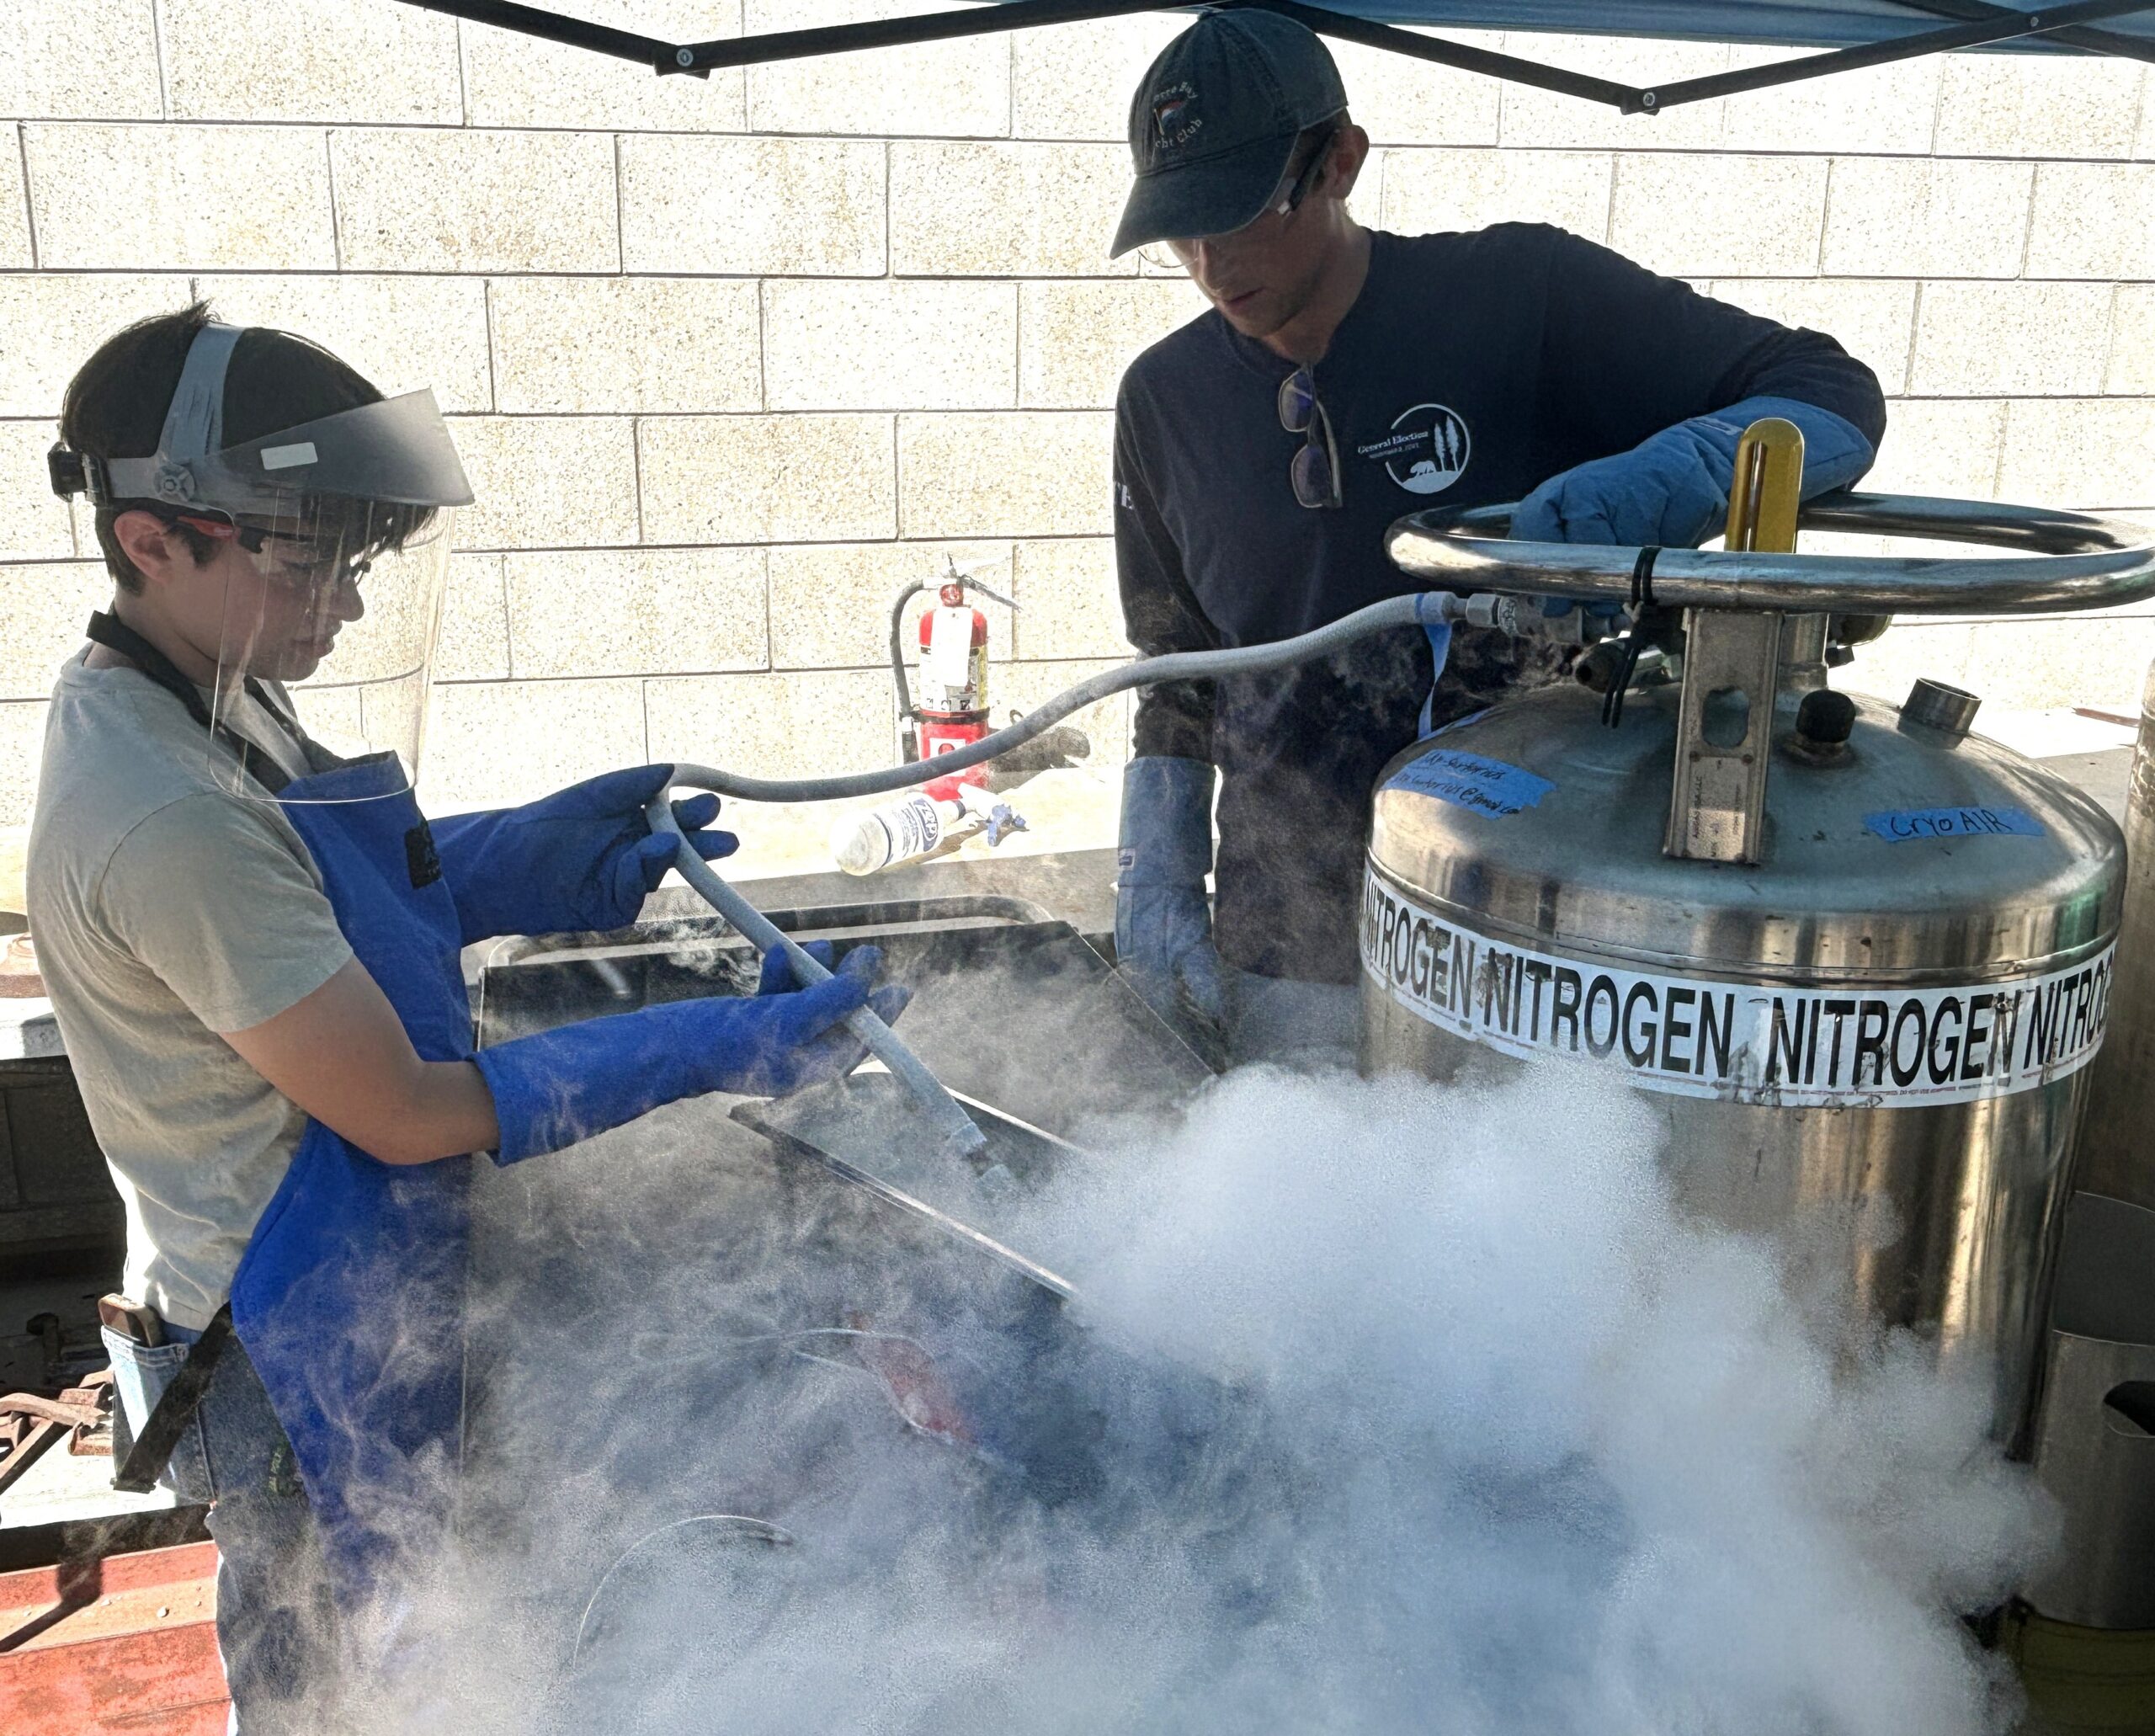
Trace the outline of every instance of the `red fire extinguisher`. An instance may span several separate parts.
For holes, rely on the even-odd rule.
[[[918,700],[908,695],[900,632],[903,610],[913,595],[929,588],[923,583],[908,586],[897,600],[892,614],[891,652],[902,712],[907,722],[907,759],[933,759],[978,742],[988,732],[988,680],[987,622],[982,611],[967,602],[965,594],[970,588],[1014,610],[1016,604],[958,571],[954,563],[939,588],[937,605],[922,613],[918,626]],[[975,765],[927,783],[924,791],[936,800],[954,800],[960,785],[985,785],[986,765]]]

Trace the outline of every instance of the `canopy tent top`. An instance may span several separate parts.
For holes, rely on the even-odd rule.
[[[1973,49],[2111,55],[2155,61],[2155,0],[1329,0],[1322,7],[1296,0],[1221,0],[1294,16],[1320,34],[1649,115],[1671,107],[1940,52]],[[707,76],[710,70],[1181,8],[1159,0],[1008,0],[880,20],[676,44],[509,0],[400,0],[404,3],[641,63],[657,73]],[[1411,25],[1706,40],[1820,49],[1780,62],[1637,88],[1403,28]]]
[[[1842,47],[1879,43],[1932,29],[1942,22],[1971,22],[1995,11],[2057,17],[2059,9],[2033,0],[1615,0],[1599,6],[1565,0],[1349,0],[1336,9],[1391,24],[1719,41],[1804,47]],[[2137,14],[2128,13],[2106,21],[2099,33],[2120,40],[2100,43],[2073,39],[2099,34],[2093,30],[2023,35],[1994,45],[2014,51],[2119,52],[2128,47],[2155,58],[2155,3]]]

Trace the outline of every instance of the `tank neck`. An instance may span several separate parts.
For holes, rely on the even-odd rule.
[[[1826,656],[1829,617],[1824,612],[1785,615],[1782,623],[1780,679],[1780,692],[1801,694],[1823,689],[1828,685]]]

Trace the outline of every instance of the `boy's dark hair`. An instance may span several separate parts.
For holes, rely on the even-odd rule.
[[[184,310],[145,318],[107,339],[76,374],[67,390],[61,420],[61,436],[71,450],[109,459],[153,456],[189,350],[197,333],[215,317],[208,304],[199,301]],[[301,337],[269,328],[248,327],[237,343],[227,369],[223,408],[223,437],[227,445],[240,445],[327,415],[382,400],[383,393],[347,364]],[[177,521],[169,504],[147,499],[116,501],[96,509],[95,533],[109,571],[122,590],[140,594],[145,583],[113,535],[114,520],[125,510],[150,510],[175,526],[198,565],[208,562],[216,546],[211,539]]]

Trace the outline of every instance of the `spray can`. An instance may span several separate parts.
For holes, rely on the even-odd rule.
[[[937,799],[921,790],[865,813],[841,819],[832,829],[830,848],[839,866],[849,874],[865,876],[926,856],[944,842],[966,811],[958,801]]]
[[[1029,830],[1026,820],[998,796],[968,783],[958,786],[956,799],[940,799],[929,793],[938,786],[934,783],[869,812],[838,821],[831,833],[830,846],[834,858],[846,872],[864,876],[924,857],[969,826],[963,837],[982,832],[992,847],[1013,833]]]

